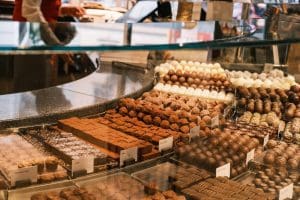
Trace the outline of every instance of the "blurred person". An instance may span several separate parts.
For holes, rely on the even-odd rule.
[[[43,22],[41,23],[50,22],[56,22],[58,17],[63,16],[81,17],[85,14],[85,10],[82,8],[78,6],[74,6],[70,4],[66,4],[62,5],[61,0],[15,0],[15,5],[13,15],[13,20],[18,21]]]

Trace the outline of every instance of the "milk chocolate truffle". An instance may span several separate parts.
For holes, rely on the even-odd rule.
[[[151,124],[152,123],[152,119],[151,115],[146,115],[143,117],[143,121],[147,124]]]
[[[170,125],[169,121],[165,120],[162,120],[160,125],[163,129],[164,128],[168,129],[170,126]]]
[[[201,119],[207,124],[209,124],[211,122],[211,118],[209,116],[205,116]]]
[[[194,84],[199,85],[200,85],[201,82],[199,78],[195,78],[194,80]]]
[[[136,117],[137,115],[136,111],[132,110],[128,113],[130,117]]]
[[[45,161],[45,163],[47,171],[56,171],[58,166],[58,161],[55,157],[52,156],[48,157]]]
[[[170,80],[170,76],[168,74],[164,76],[163,79],[163,80],[167,82],[168,81]]]
[[[174,70],[170,69],[168,72],[168,75],[172,76],[173,75],[176,73]]]
[[[169,119],[170,123],[177,123],[179,120],[178,116],[176,115],[171,115]]]
[[[287,162],[285,157],[281,156],[280,156],[276,158],[275,164],[280,167],[284,167],[286,165],[286,161]]]
[[[179,79],[180,84],[181,83],[185,83],[186,80],[182,75]]]
[[[184,118],[181,119],[177,122],[182,125],[186,125],[189,124],[188,120]]]
[[[157,116],[153,118],[153,122],[156,126],[160,126],[161,120],[161,118]]]
[[[290,168],[295,170],[298,169],[298,165],[299,165],[298,161],[295,159],[289,159],[288,161],[288,165]]]
[[[271,153],[267,153],[264,157],[264,161],[266,164],[270,164],[270,165],[274,164],[275,160],[275,155]]]
[[[190,85],[194,84],[194,79],[190,77],[187,79],[188,84]]]
[[[178,76],[182,76],[183,74],[182,70],[177,70],[175,74]]]
[[[275,140],[269,140],[267,144],[267,148],[271,149],[275,147],[276,147],[277,143]]]
[[[180,127],[181,132],[185,133],[189,133],[190,129],[189,130],[189,126],[185,125]]]
[[[170,129],[171,127],[171,130],[175,131],[179,131],[179,127],[176,123],[172,123],[174,124],[171,124]]]
[[[123,114],[127,114],[128,112],[127,108],[125,107],[121,107],[119,110],[120,113]]]
[[[172,75],[170,79],[172,80],[170,81],[176,82],[178,79],[177,75],[173,74],[175,75]]]
[[[215,161],[217,160],[212,157],[209,157],[208,160],[208,164],[211,166],[215,166],[217,162]]]

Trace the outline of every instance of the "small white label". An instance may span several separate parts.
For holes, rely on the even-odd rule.
[[[73,173],[78,171],[85,170],[86,170],[87,173],[93,173],[94,171],[94,157],[92,156],[88,156],[90,157],[84,157],[74,160],[72,160],[72,176],[73,174]]]
[[[230,163],[228,163],[224,165],[217,168],[216,169],[216,177],[220,177],[221,176],[230,178]]]
[[[214,127],[218,127],[219,125],[219,115],[215,116],[215,117],[211,119],[211,126]]]
[[[168,150],[173,148],[173,136],[163,139],[159,140],[159,152],[163,151],[164,150]]]
[[[191,138],[192,139],[199,136],[200,130],[200,126],[197,126],[191,129],[190,128],[189,139],[191,142]]]
[[[279,200],[290,199],[294,198],[293,197],[293,183],[291,183],[291,184],[283,188],[279,191]]]
[[[252,149],[251,151],[247,153],[246,160],[246,165],[248,165],[249,161],[253,160],[254,158],[255,149]]]
[[[284,131],[285,127],[285,123],[284,122],[280,122],[278,128],[278,132]]]
[[[37,182],[37,177],[38,173],[37,170],[37,166],[32,166],[30,167],[22,168],[12,171],[10,176],[11,180],[11,185],[14,186],[17,184],[15,183],[19,181],[23,181],[30,180],[32,184]]]
[[[263,143],[264,148],[267,144],[269,140],[269,134],[267,134],[264,138]]]
[[[122,150],[121,149],[120,156],[120,166],[123,166],[125,161],[130,159],[134,159],[136,163],[138,159],[138,149],[137,147],[133,147],[128,149]]]

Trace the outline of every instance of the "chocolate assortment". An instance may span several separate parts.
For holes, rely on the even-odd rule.
[[[138,147],[138,152],[139,156],[153,153],[153,145],[148,142],[139,139],[108,127],[108,126],[99,123],[94,119],[90,119],[68,118],[70,119],[60,120],[59,123],[59,127],[66,131],[71,132],[79,137],[92,143],[113,153],[117,154],[116,159],[118,159],[121,150],[123,150],[134,147]]]
[[[267,114],[252,113],[248,111],[241,116],[237,119],[238,122],[242,122],[243,123],[248,124],[259,127],[267,127],[271,129],[273,128],[278,129],[280,123],[284,123],[274,112],[270,112]]]
[[[59,166],[58,161],[55,157],[49,156],[44,155],[39,151],[32,145],[25,140],[21,136],[14,134],[10,134],[12,135],[4,136],[0,137],[0,146],[1,150],[0,151],[1,155],[0,162],[0,167],[1,171],[10,182],[12,174],[16,169],[25,168],[33,166],[37,166],[38,178],[37,176],[38,182],[50,182],[56,180],[61,180],[67,178],[66,171]]]
[[[267,165],[275,166],[277,167],[300,171],[300,150],[299,145],[293,144],[289,144],[282,141],[270,140],[267,144],[267,150],[263,158],[263,162]]]
[[[203,89],[216,90],[218,91],[223,90],[227,91],[230,87],[230,83],[225,74],[221,72],[221,73],[217,70],[220,68],[213,69],[207,73],[208,72],[203,70],[203,71],[195,69],[193,67],[182,70],[178,68],[175,67],[175,69],[170,69],[167,74],[161,77],[161,78],[160,82],[165,83],[172,85],[180,85],[182,86]],[[199,69],[203,69],[200,67],[199,65]]]
[[[93,183],[84,185],[89,193],[94,194],[97,200],[106,199],[111,199],[138,200],[142,199],[146,196],[144,192],[144,186],[139,182],[133,179],[129,176],[124,174],[115,174],[117,175],[113,175],[106,177],[105,177],[98,181]]]
[[[159,105],[151,103],[147,100],[136,100],[127,98],[121,100],[120,105],[118,112],[124,116],[136,117],[141,120],[148,124],[152,124],[166,129],[170,129],[175,131],[179,131],[185,134],[189,133],[191,128],[199,125],[204,128],[211,123],[211,118],[216,117],[225,106],[222,104],[215,104],[214,109],[215,107],[216,111],[211,113],[209,110],[200,110],[199,108],[193,107],[194,111],[191,113],[183,109],[178,106],[180,101],[176,102],[172,104],[172,101],[167,101],[170,103],[166,103],[166,107],[162,107],[164,101],[161,101],[161,104]],[[194,105],[197,103],[191,99],[189,101],[187,97],[186,102]],[[214,104],[208,105],[208,109]]]
[[[169,179],[172,180],[172,186],[175,191],[181,191],[185,188],[187,188],[198,182],[203,181],[213,176],[210,172],[204,169],[199,169],[194,167],[188,166],[189,167],[185,167],[179,168],[174,176],[169,176]]]
[[[286,125],[283,136],[285,141],[290,142],[300,145],[300,118],[294,118],[293,120]]]
[[[136,147],[138,151],[138,162],[153,159],[138,165],[138,169],[128,168],[131,174],[120,173],[108,175],[102,178],[69,181],[75,186],[54,191],[37,193],[31,196],[31,200],[48,200],[52,199],[69,200],[100,200],[104,199],[121,200],[145,200],[226,199],[230,200],[255,199],[275,199],[282,188],[292,183],[294,184],[294,199],[300,199],[300,87],[291,76],[286,76],[282,71],[272,70],[268,73],[237,72],[224,70],[218,62],[213,64],[187,61],[169,61],[156,67],[155,71],[159,78],[159,82],[152,90],[145,92],[137,99],[125,97],[113,103],[108,110],[96,116],[85,118],[74,117],[59,120],[57,125],[40,128],[28,128],[22,133],[0,137],[0,169],[7,180],[0,181],[0,189],[5,187],[13,170],[36,166],[38,173],[38,183],[48,183],[54,180],[68,179],[67,170],[72,161],[89,156],[94,156],[94,167],[109,169],[108,163],[113,162],[117,165],[123,150]],[[173,148],[169,151],[175,151],[175,156],[169,159],[169,154],[154,160],[165,152],[158,151],[163,139],[173,137]],[[220,177],[215,178],[217,168],[230,163],[230,178]],[[249,174],[253,179],[248,183],[235,181]],[[255,151],[254,160],[248,163],[247,153]],[[225,113],[231,113],[230,119],[225,119]],[[43,149],[36,147],[42,145]]]
[[[88,192],[86,188],[67,188],[59,191],[54,191],[39,193],[37,193],[31,196],[31,200],[50,200],[48,199],[55,200],[80,200],[78,199],[85,200],[96,200],[96,196]]]
[[[212,100],[220,101],[228,103],[232,102],[234,99],[234,94],[232,93],[226,93],[223,91],[219,91],[219,92],[214,90],[202,89],[182,86],[165,84],[161,83],[158,83],[154,88],[154,90],[171,93],[180,95],[189,96],[205,99]]]
[[[61,132],[56,129],[48,129],[34,130],[30,130],[28,134],[32,136],[37,138],[48,146],[49,150],[61,158],[69,164],[74,160],[89,156],[94,156],[94,165],[99,165],[107,163],[108,156],[102,152],[86,142],[78,138],[71,133],[65,132]]]
[[[159,141],[164,138],[173,137],[174,141],[178,140],[180,136],[180,132],[171,130],[172,129],[164,129],[160,127],[156,126],[149,125],[141,121],[137,118],[136,117],[132,118],[128,116],[123,116],[119,114],[114,110],[111,110],[107,111],[104,117],[100,117],[98,121],[100,123],[115,129],[143,140],[148,141],[156,145],[158,145]]]
[[[171,189],[179,193],[182,189],[192,186],[194,184],[207,179],[213,176],[212,173],[204,169],[200,169],[193,166],[184,164],[185,165],[177,165],[169,162],[165,162],[157,165],[153,167],[142,170],[133,174],[133,176],[145,184],[147,193],[155,193],[155,191],[165,191]]]
[[[226,75],[228,76],[232,84],[237,87],[239,86],[243,86],[248,88],[251,87],[257,88],[261,87],[288,90],[290,89],[290,87],[296,84],[295,79],[293,76],[285,76],[282,70],[273,70],[268,73],[255,73],[257,72],[252,73],[248,71],[231,71],[225,70]]]
[[[228,163],[230,163],[231,167],[231,177],[234,177],[247,170],[246,163],[246,157],[247,153],[253,149],[257,148],[259,144],[259,140],[255,138],[251,138],[247,135],[240,135],[236,133],[224,132],[218,135],[215,134],[210,136],[204,140],[197,140],[188,145],[181,147],[176,150],[176,154],[179,159],[197,166],[203,168],[203,167],[215,173],[215,169]]]
[[[298,199],[299,196],[300,198],[300,193],[299,189],[300,185],[300,178],[299,174],[294,172],[290,172],[283,168],[267,168],[260,166],[255,166],[260,169],[255,169],[255,177],[254,177],[249,185],[257,188],[262,191],[275,197],[276,196],[277,198],[279,194],[281,189],[291,184],[292,182],[294,185],[294,190],[293,199]]]
[[[270,200],[274,198],[270,195],[268,195],[252,186],[242,185],[235,181],[230,180],[224,177],[218,177],[216,178],[211,178],[192,186],[192,187],[182,190],[183,194],[189,197],[189,199],[195,200],[199,200],[206,199],[206,200],[213,199],[229,199],[234,200],[249,199]]]
[[[280,118],[282,118],[288,121],[295,117],[300,117],[300,100],[299,93],[300,87],[295,85],[296,86],[292,86],[290,90],[262,88],[257,88],[251,87],[249,88],[241,86],[237,87],[238,104],[237,104],[240,109],[244,109],[251,112],[256,112],[262,114],[267,114],[272,111]]]
[[[241,135],[248,135],[249,137],[253,137],[259,139],[260,143],[263,144],[264,139],[268,134],[269,136],[269,138],[273,138],[277,137],[277,129],[276,129],[272,127],[265,126],[264,124],[257,124],[257,125],[253,123],[246,123],[243,119],[242,121],[241,118],[237,121],[239,122],[228,121],[226,122],[226,126],[224,129],[225,132],[233,132],[237,133]]]

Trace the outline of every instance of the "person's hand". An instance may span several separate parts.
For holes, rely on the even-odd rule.
[[[81,16],[85,15],[85,9],[81,7],[77,6],[67,5],[69,6],[62,6],[60,9],[60,15],[65,16],[79,17],[83,17]]]

